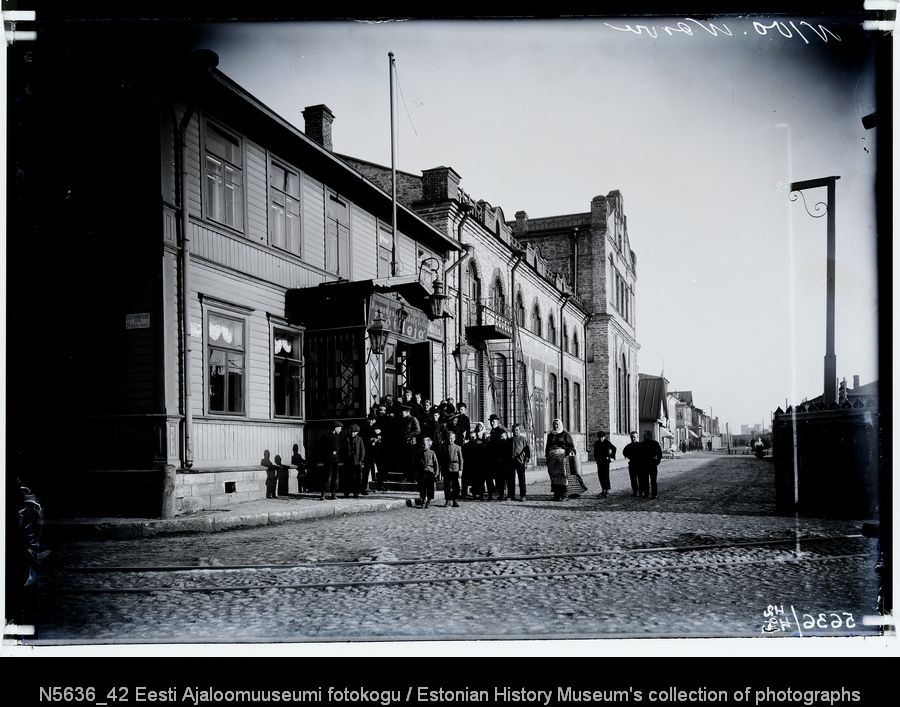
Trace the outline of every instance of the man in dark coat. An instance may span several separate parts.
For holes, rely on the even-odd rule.
[[[386,477],[383,461],[380,454],[382,445],[382,430],[378,425],[378,421],[375,415],[369,415],[365,425],[359,433],[365,446],[365,459],[361,491],[366,496],[370,477],[375,484],[376,491],[384,491],[383,485]]]
[[[381,430],[380,458],[383,463],[378,473],[380,481],[386,481],[388,477],[388,472],[396,467],[398,450],[396,423],[395,419],[390,415],[386,404],[382,402],[377,407],[375,413],[375,427]]]
[[[335,499],[338,485],[339,464],[341,459],[342,425],[341,421],[334,421],[333,433],[324,434],[320,441],[322,448],[321,456],[324,463],[325,476],[322,491],[318,500],[323,501],[328,490],[330,499]]]
[[[654,439],[651,430],[644,431],[643,439],[640,443],[639,462],[638,472],[641,498],[647,498],[649,486],[649,499],[657,499],[657,482],[658,466],[662,459],[662,451],[658,442]]]
[[[441,470],[443,470],[447,464],[448,436],[449,429],[443,420],[440,408],[434,407],[429,411],[429,419],[422,427],[422,435],[429,437],[432,441],[432,450],[436,454]]]
[[[616,448],[609,440],[605,431],[600,431],[597,435],[597,440],[594,445],[593,451],[597,466],[599,479],[601,487],[600,497],[607,497],[611,487],[610,480],[610,462],[615,459],[616,452]]]
[[[515,500],[514,485],[517,479],[519,488],[519,501],[525,501],[527,493],[526,482],[526,467],[531,459],[531,451],[525,431],[521,425],[517,423],[513,425],[512,436],[510,442],[511,470],[507,478],[509,496],[510,500]]]
[[[496,414],[491,414],[489,418],[490,432],[485,456],[486,462],[486,481],[489,501],[493,499],[493,494],[496,490],[499,500],[504,500],[504,490],[506,486],[504,464],[506,460],[503,456],[503,443],[507,431]]]
[[[464,467],[461,483],[461,498],[468,498],[467,490],[471,489],[472,498],[484,500],[484,459],[487,443],[484,438],[483,430],[484,424],[478,421],[475,426],[475,430],[469,437],[468,441],[463,445]]]
[[[640,447],[637,438],[637,433],[633,430],[630,434],[631,442],[623,448],[623,455],[628,461],[628,469],[632,491],[632,497],[637,497],[639,494],[638,468],[639,464],[639,451]]]
[[[405,405],[410,407],[411,413],[412,416],[419,420],[421,426],[425,412],[422,408],[421,404],[416,401],[414,391],[410,388],[406,388],[403,393],[402,400],[398,401],[397,405]]]
[[[342,444],[342,459],[344,466],[342,484],[345,499],[351,493],[358,498],[361,488],[363,471],[365,460],[365,446],[363,440],[359,435],[360,427],[354,422],[350,427],[350,436],[345,438]]]
[[[467,405],[461,401],[457,407],[457,411],[452,420],[452,427],[456,433],[457,444],[463,446],[468,439],[470,434],[471,422],[467,412]]]
[[[400,404],[399,409],[401,416],[397,423],[397,440],[399,447],[399,460],[405,480],[416,482],[417,462],[417,450],[419,437],[422,432],[418,420],[412,416],[410,406]]]

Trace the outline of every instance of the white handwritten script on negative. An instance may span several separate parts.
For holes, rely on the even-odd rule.
[[[710,22],[705,23],[686,17],[684,21],[675,22],[674,26],[662,25],[642,25],[642,24],[618,26],[608,23],[603,23],[614,30],[633,33],[637,35],[645,34],[653,38],[658,37],[660,30],[670,36],[677,34],[692,36],[701,29],[715,37],[721,34],[727,36],[733,36],[732,31],[721,21],[718,26]],[[792,38],[795,34],[807,44],[811,43],[793,20],[788,23],[781,21],[774,21],[770,23],[754,21],[753,27],[757,34],[764,36],[770,31],[776,31],[785,38]],[[808,33],[813,34],[827,44],[829,35],[837,41],[841,41],[840,37],[820,23],[817,28],[805,21],[800,21],[799,25],[808,27]]]

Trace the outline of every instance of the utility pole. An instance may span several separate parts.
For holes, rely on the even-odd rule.
[[[810,216],[817,218],[827,214],[827,233],[826,292],[826,351],[824,359],[824,370],[823,401],[827,407],[837,401],[837,383],[835,341],[835,257],[836,245],[835,222],[835,199],[836,181],[840,176],[828,177],[791,183],[791,199],[796,200],[794,192],[801,193],[807,189],[827,187],[826,214],[815,215],[807,210]],[[821,204],[817,204],[815,208],[817,211]]]

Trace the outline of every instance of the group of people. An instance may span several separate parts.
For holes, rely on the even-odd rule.
[[[635,431],[630,432],[631,441],[623,450],[623,456],[628,459],[628,469],[633,493],[632,497],[655,499],[658,493],[658,466],[662,459],[662,450],[658,442],[654,439],[651,431],[647,430],[643,435],[643,439],[639,442]]]
[[[488,500],[526,500],[527,492],[525,470],[531,459],[531,449],[523,427],[516,423],[510,431],[503,427],[497,415],[493,414],[489,417],[489,429],[478,421],[472,430],[447,430],[448,443],[443,449],[442,455],[432,450],[433,439],[426,428],[416,467],[420,508],[429,508],[434,498],[436,481],[443,479],[445,500],[444,506],[459,507],[459,499]],[[516,484],[520,493],[516,497]]]
[[[389,394],[371,409],[364,426],[350,425],[347,436],[340,421],[334,422],[334,433],[324,437],[319,446],[325,469],[325,479],[319,500],[334,499],[339,489],[346,496],[367,495],[370,479],[376,491],[384,490],[390,468],[402,472],[404,481],[417,483],[421,508],[428,508],[434,500],[436,482],[444,480],[445,506],[458,507],[459,499],[495,500],[526,500],[525,470],[531,459],[531,450],[524,428],[516,423],[510,431],[505,428],[496,414],[490,415],[487,428],[481,421],[472,426],[465,403],[454,404],[452,397],[433,405],[408,388],[397,402]]]
[[[325,479],[319,500],[334,499],[339,489],[347,496],[367,495],[370,479],[376,491],[384,491],[389,469],[401,471],[405,481],[416,482],[421,508],[428,508],[434,502],[436,482],[444,480],[445,506],[458,507],[460,499],[525,501],[527,497],[526,470],[532,455],[526,431],[522,425],[514,424],[509,431],[495,413],[490,415],[487,428],[483,422],[470,423],[465,402],[455,405],[451,397],[432,405],[408,387],[397,402],[389,394],[371,409],[364,425],[351,424],[347,436],[340,421],[335,421],[333,433],[322,438],[320,449],[325,468]],[[588,489],[580,474],[574,439],[559,419],[554,419],[546,441],[545,452],[554,502],[576,497]],[[648,430],[640,443],[636,433],[631,431],[631,441],[622,452],[628,460],[633,497],[657,498],[657,467],[662,457],[661,449]],[[594,446],[602,497],[607,497],[610,490],[609,469],[617,451],[605,432],[600,432]]]

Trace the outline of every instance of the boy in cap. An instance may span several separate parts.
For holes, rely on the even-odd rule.
[[[439,468],[436,454],[431,449],[432,440],[427,436],[423,438],[423,447],[419,454],[418,463],[419,468],[418,473],[418,489],[423,508],[428,508],[430,503],[434,498],[435,486],[435,482],[439,474]]]
[[[457,500],[460,495],[460,476],[464,467],[464,462],[461,447],[456,444],[456,432],[451,429],[448,433],[447,459],[444,477],[445,506],[459,507]]]

